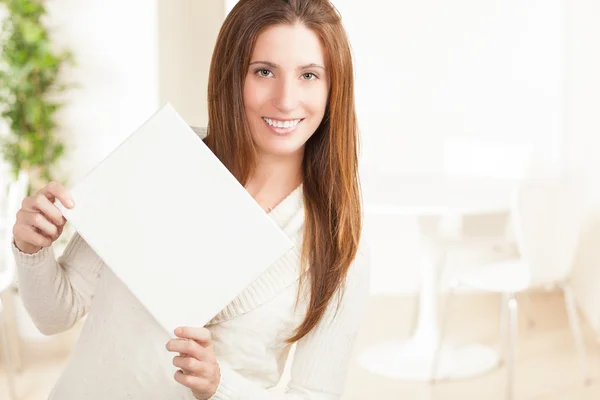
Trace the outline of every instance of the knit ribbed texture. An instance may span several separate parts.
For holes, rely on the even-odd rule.
[[[174,355],[164,348],[169,338],[145,309],[79,235],[75,234],[61,257],[56,261],[52,247],[32,255],[24,254],[13,246],[21,296],[33,320],[43,333],[52,334],[67,330],[87,313],[87,318],[77,345],[50,398],[64,400],[75,399],[98,400],[102,399],[193,400],[192,392],[172,379],[176,368],[170,363]],[[207,325],[213,334],[213,343],[221,371],[221,380],[217,391],[210,400],[308,399],[331,400],[340,398],[356,333],[364,316],[369,284],[369,269],[366,255],[361,251],[348,274],[343,300],[336,314],[337,302],[332,302],[318,326],[297,344],[292,369],[292,379],[286,394],[277,393],[270,389],[278,383],[289,347],[283,340],[291,337],[304,316],[305,302],[296,307],[303,222],[303,193],[301,185],[268,214],[297,245],[265,271],[245,289]]]
[[[23,253],[13,244],[12,249],[17,262],[17,280],[19,287],[19,292],[24,304],[41,332],[48,334],[53,334],[61,332],[71,327],[87,313],[94,292],[94,288],[102,270],[103,262],[87,245],[80,236],[76,234],[66,247],[60,259],[60,263],[56,262],[53,247],[44,248],[32,255]]]

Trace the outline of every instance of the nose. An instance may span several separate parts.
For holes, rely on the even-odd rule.
[[[277,82],[273,99],[273,104],[280,112],[284,113],[288,113],[294,111],[297,107],[299,100],[299,93],[296,82],[290,79],[282,79]]]

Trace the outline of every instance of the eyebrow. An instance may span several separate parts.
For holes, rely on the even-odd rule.
[[[249,65],[260,64],[266,65],[270,67],[276,69],[280,66],[276,64],[268,61],[254,61],[249,64]],[[304,70],[302,69],[315,68],[319,68],[325,70],[325,67],[315,63],[311,63],[309,64],[303,65],[298,68],[299,69]]]

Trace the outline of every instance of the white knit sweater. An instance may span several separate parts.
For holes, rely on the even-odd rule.
[[[81,334],[67,366],[52,392],[50,400],[118,400],[122,399],[157,400],[194,399],[192,392],[175,381],[173,375],[176,369],[172,364],[173,355],[164,347],[171,337],[156,323],[145,309],[79,235],[75,234],[62,255],[56,261],[52,247],[31,255],[24,254],[12,246],[18,265],[18,279],[23,302],[37,326],[44,334],[54,334],[67,330],[87,314]],[[270,267],[207,325],[213,336],[213,343],[221,369],[221,381],[213,400],[297,399],[332,400],[341,397],[355,337],[365,312],[369,285],[369,267],[368,258],[362,248],[348,274],[342,302],[336,314],[336,300],[331,303],[323,319],[314,330],[298,342],[292,365],[290,382],[284,395],[271,390],[280,380],[290,348],[285,342],[304,318],[306,310],[306,298],[295,308],[299,274],[299,254],[302,238],[302,226],[290,235],[296,247]],[[301,185],[269,214],[284,229],[303,208]],[[156,287],[156,296],[162,296],[161,287]]]

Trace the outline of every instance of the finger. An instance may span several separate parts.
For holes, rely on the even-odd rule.
[[[43,213],[51,221],[58,226],[64,226],[66,220],[60,211],[47,197],[42,194],[38,194],[26,199],[23,203],[23,208],[27,211],[39,211]]]
[[[39,233],[31,226],[23,224],[16,224],[13,229],[13,236],[23,242],[28,243],[37,247],[47,247],[52,244],[52,240],[49,238]]]
[[[185,373],[194,375],[200,377],[209,378],[215,376],[215,365],[209,362],[200,361],[192,357],[182,356],[177,356],[173,358],[173,365],[181,369]]]
[[[192,374],[198,376],[202,376],[204,371],[203,364],[206,364],[193,357],[181,356],[175,356],[173,359],[173,365],[181,369],[187,374]]]
[[[170,351],[184,354],[195,358],[201,361],[207,358],[206,355],[207,350],[205,349],[198,343],[193,340],[183,339],[172,339],[167,342],[166,348]]]
[[[191,339],[199,343],[205,347],[209,347],[212,342],[211,333],[207,328],[187,327],[179,327],[174,330],[175,335],[182,338],[186,338]]]
[[[54,181],[51,182],[43,188],[38,193],[42,194],[53,202],[57,198],[66,208],[73,208],[75,204],[73,199],[69,192],[59,183]]]
[[[52,238],[58,237],[59,233],[59,228],[47,219],[43,214],[36,212],[24,212],[24,215],[22,219],[26,224],[38,229],[42,235]]]
[[[174,377],[176,381],[185,386],[189,388],[194,390],[201,391],[205,390],[208,385],[208,381],[206,379],[202,378],[192,375],[186,374],[183,371],[179,370],[175,372]]]

